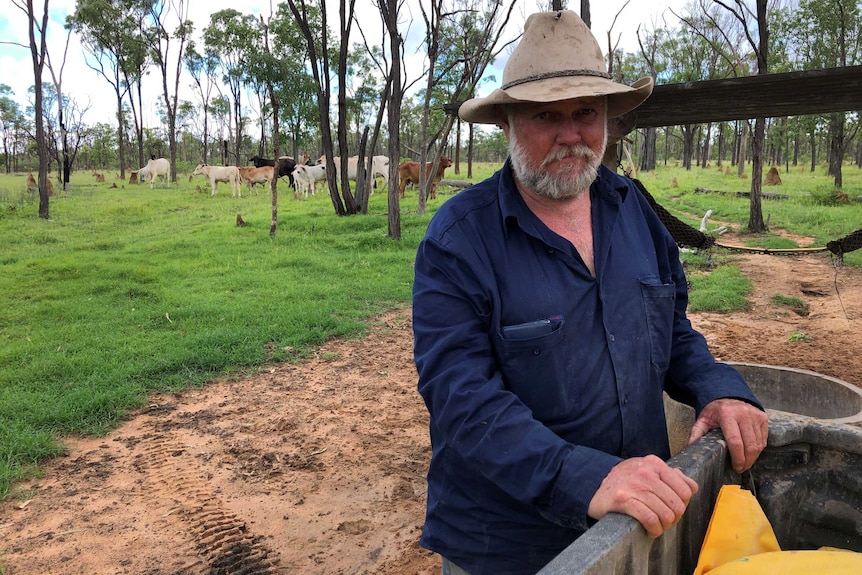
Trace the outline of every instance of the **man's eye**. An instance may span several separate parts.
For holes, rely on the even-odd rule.
[[[583,109],[578,112],[579,115],[584,116],[589,116],[594,115],[598,112],[594,109],[588,109]]]

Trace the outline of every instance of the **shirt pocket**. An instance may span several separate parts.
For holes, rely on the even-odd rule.
[[[676,284],[672,283],[664,283],[658,276],[645,276],[638,279],[640,284],[647,331],[649,335],[650,349],[650,360],[654,368],[663,374],[668,368],[671,353],[673,329],[675,310]]]
[[[554,315],[547,318],[521,324],[502,327],[498,333],[498,355],[501,372],[506,387],[518,396],[520,400],[532,410],[535,417],[541,420],[551,419],[567,411],[572,392],[567,371],[568,355],[560,344],[564,341],[564,319],[562,315]]]

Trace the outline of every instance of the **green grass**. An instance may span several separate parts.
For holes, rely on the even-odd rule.
[[[788,307],[796,313],[804,316],[808,315],[809,309],[807,304],[801,298],[785,296],[781,294],[774,294],[771,299],[774,304],[781,307]]]
[[[219,379],[243,377],[274,361],[300,361],[330,337],[361,337],[369,319],[385,310],[409,306],[415,250],[435,209],[455,192],[441,188],[423,216],[416,215],[415,189],[401,203],[402,241],[387,239],[386,194],[372,195],[368,216],[337,217],[326,193],[301,202],[280,184],[279,225],[275,239],[270,238],[271,201],[268,194],[233,199],[222,184],[216,197],[194,191],[204,180],[183,174],[171,188],[136,186],[113,180],[97,184],[89,173],[74,173],[70,192],[60,191],[50,199],[50,220],[38,219],[38,199],[26,191],[25,175],[0,175],[0,347],[0,499],[7,497],[12,482],[38,473],[38,462],[62,452],[62,438],[71,434],[104,434],[145,401],[148,392],[181,390]],[[735,179],[727,181],[708,170],[663,169],[640,176],[649,190],[667,208],[696,227],[705,208],[718,211],[714,219],[744,226],[748,217],[748,200],[720,195],[695,195],[693,187],[744,186]],[[772,222],[795,233],[814,236],[820,244],[861,227],[862,205],[822,206],[813,204],[801,185],[828,187],[825,176],[796,184],[788,174],[788,185],[801,187],[793,199],[763,205]],[[749,285],[728,257],[684,254],[691,281],[691,311],[745,308]],[[862,196],[862,175],[848,167],[844,179]],[[491,175],[494,165],[475,165],[474,182]],[[849,265],[862,265],[861,250],[845,257]],[[236,227],[237,213],[250,225]],[[677,189],[669,186],[673,176],[681,182]]]
[[[689,274],[690,290],[689,312],[728,312],[747,308],[746,296],[750,293],[752,286],[750,281],[735,266],[723,265],[715,268],[710,273],[697,273]]]
[[[825,166],[819,166],[813,174],[807,165],[790,168],[789,173],[780,167],[781,186],[762,186],[763,191],[786,195],[788,199],[762,199],[763,218],[770,232],[745,238],[745,245],[771,249],[792,249],[798,247],[792,239],[780,236],[785,231],[815,239],[812,247],[825,247],[828,241],[839,239],[862,227],[862,202],[852,200],[847,204],[838,204],[822,199],[830,197],[834,189],[832,177],[827,175]],[[714,211],[706,227],[712,231],[723,221],[738,227],[739,232],[747,232],[750,207],[750,198],[736,196],[737,192],[750,192],[751,180],[737,178],[735,168],[730,176],[713,166],[709,168],[693,168],[689,172],[678,166],[676,161],[653,172],[639,174],[639,178],[658,202],[679,219],[698,229],[701,219],[708,210]],[[851,198],[862,197],[862,170],[846,162],[843,171],[843,192]],[[845,254],[845,264],[862,266],[862,249]],[[695,193],[698,188],[712,190],[712,193]],[[750,177],[750,164],[745,171]],[[675,177],[678,186],[671,186]]]

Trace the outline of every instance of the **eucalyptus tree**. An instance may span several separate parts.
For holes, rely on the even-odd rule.
[[[63,82],[63,74],[65,67],[72,30],[71,26],[67,25],[66,41],[62,57],[58,66],[53,63],[49,52],[46,57],[46,64],[50,73],[57,96],[56,98],[57,106],[58,124],[62,149],[61,176],[60,180],[64,190],[68,189],[72,159],[69,152],[67,121],[64,113],[65,103],[62,86]]]
[[[15,151],[14,140],[15,142],[15,127],[22,117],[22,113],[17,102],[11,97],[14,93],[11,87],[5,84],[0,84],[0,133],[2,133],[5,173],[10,173],[12,168],[12,156]],[[10,143],[13,149],[10,152]]]
[[[465,6],[465,10],[457,15],[454,23],[455,27],[454,46],[456,54],[455,59],[461,63],[455,70],[465,82],[462,92],[466,98],[473,97],[481,83],[496,80],[485,75],[488,66],[494,62],[500,53],[516,40],[503,41],[503,35],[511,18],[516,2],[510,1],[507,8],[504,2],[497,0],[486,2],[474,0]],[[467,177],[472,178],[472,169],[474,142],[473,124],[468,124],[468,147],[467,156],[468,170]],[[456,174],[459,168],[460,135],[461,131],[460,118],[454,113],[455,129],[458,139],[455,146],[456,157],[454,161]]]
[[[298,157],[301,144],[308,142],[311,133],[321,124],[316,99],[317,94],[315,81],[309,68],[305,63],[309,60],[307,44],[302,31],[286,3],[281,3],[269,24],[272,35],[272,53],[278,62],[278,81],[273,84],[275,95],[272,99],[278,102],[278,110],[280,123],[291,142],[293,156]]]
[[[145,36],[148,16],[153,0],[78,0],[75,11],[68,22],[80,35],[83,46],[94,60],[87,59],[87,65],[96,71],[113,87],[117,100],[117,127],[121,177],[125,177],[126,159],[126,125],[133,126],[137,150],[137,166],[144,165],[143,106],[142,81],[151,63],[150,54]],[[128,121],[123,102],[124,97],[128,102],[132,122]]]
[[[209,134],[209,119],[212,94],[215,84],[215,75],[219,64],[217,59],[211,55],[202,55],[197,52],[194,40],[189,40],[183,56],[186,68],[193,80],[191,86],[196,95],[202,111],[199,135],[201,144],[200,162],[207,163]]]
[[[472,96],[486,68],[503,48],[498,45],[516,2],[512,2],[507,6],[497,0],[475,0],[469,3],[441,0],[430,0],[428,9],[421,3],[420,7],[426,27],[425,41],[427,68],[421,129],[420,164],[420,177],[417,212],[424,215],[427,196],[434,181],[429,175],[436,173],[442,153],[456,118],[456,113],[440,114],[443,104],[462,100]],[[427,169],[429,155],[433,160],[430,173]],[[436,127],[432,125],[435,114],[440,119]]]
[[[386,147],[386,155],[390,160],[389,164],[387,197],[388,205],[388,236],[393,239],[400,239],[400,198],[397,192],[400,157],[401,106],[406,89],[406,80],[404,76],[404,46],[403,35],[409,35],[409,28],[403,32],[398,26],[405,0],[381,0],[377,3],[380,19],[380,39],[378,43],[369,39],[370,30],[366,31],[357,20],[357,29],[361,36],[365,49],[362,53],[362,61],[367,64],[368,73],[364,75],[366,80],[357,91],[359,98],[365,105],[361,105],[370,119],[375,103],[365,102],[365,96],[373,96],[376,91],[376,112],[368,146],[371,151],[368,155],[366,176],[369,180],[374,176],[370,173],[374,155],[378,149],[384,122],[389,131]],[[367,213],[368,193],[359,198],[361,213]],[[365,189],[370,189],[370,182]]]
[[[337,180],[333,150],[332,128],[329,114],[332,90],[331,73],[331,48],[332,42],[329,37],[328,14],[325,3],[313,4],[304,0],[287,0],[287,4],[301,32],[307,48],[309,67],[315,82],[316,95],[321,131],[321,141],[326,157],[326,168],[329,193],[335,212],[339,216],[356,214],[358,210],[347,177],[347,149],[345,115],[340,103],[336,131],[341,157],[341,182]],[[353,4],[348,8],[345,0],[339,0],[339,30],[342,46],[348,41],[350,25],[348,13],[353,14]],[[346,53],[342,61],[339,56],[338,91],[343,95],[344,77],[346,73]]]
[[[241,165],[241,160],[244,119],[242,113],[242,94],[244,90],[249,59],[254,45],[259,42],[261,30],[254,15],[240,13],[233,9],[225,9],[211,14],[209,26],[202,31],[207,55],[218,59],[222,73],[222,80],[227,84],[232,96],[232,108],[235,131],[234,165]]]
[[[81,160],[87,160],[89,168],[98,169],[109,169],[116,164],[118,157],[117,134],[115,128],[111,125],[106,123],[98,122],[89,129],[86,139],[83,141],[79,154]]]
[[[265,93],[269,98],[272,114],[273,152],[277,159],[280,155],[280,143],[279,112],[280,102],[277,96],[277,87],[281,88],[286,80],[285,74],[291,66],[291,62],[274,54],[270,40],[272,22],[275,15],[271,13],[266,19],[260,14],[261,44],[253,45],[247,75],[254,83],[265,88]],[[277,230],[278,212],[278,178],[273,178],[270,183],[271,187],[271,212],[270,237],[274,238]],[[265,131],[264,113],[266,106],[261,105],[262,142]]]
[[[228,156],[225,137],[231,135],[231,101],[226,95],[220,94],[211,100],[210,111],[215,124],[215,130],[218,135],[217,139],[220,159],[222,164],[227,164]],[[205,140],[204,144],[206,147],[207,143]]]
[[[646,68],[645,72],[655,81],[667,66],[667,62],[662,59],[660,46],[667,42],[671,33],[665,28],[654,28],[648,31],[637,27],[637,36],[640,55],[640,59],[633,57],[625,57],[620,61],[619,70],[625,74],[626,69],[635,69],[638,65],[634,62],[643,62]],[[655,127],[649,127],[644,130],[644,137],[641,152],[639,169],[643,171],[650,171],[656,169],[657,147],[657,131]]]
[[[721,0],[712,0],[712,2],[724,8],[741,24],[743,31],[756,60],[757,75],[764,75],[768,73],[768,50],[769,33],[767,19],[767,6],[768,0],[756,0],[754,13],[744,0],[734,0],[728,3]],[[767,230],[763,218],[761,201],[762,187],[763,150],[765,135],[765,118],[759,116],[755,121],[754,137],[752,139],[752,165],[749,218],[748,230],[756,234]]]
[[[41,115],[37,110],[35,102],[35,85],[28,90],[33,96],[32,105],[27,110],[35,116],[42,116],[44,124],[44,140],[46,144],[48,163],[56,162],[60,181],[66,180],[66,171],[70,165],[74,164],[80,146],[86,141],[89,135],[90,128],[84,121],[84,117],[89,109],[89,104],[81,106],[74,98],[57,90],[57,85],[45,82],[42,86]]]
[[[47,55],[47,29],[49,18],[49,0],[44,0],[40,14],[34,4],[34,0],[12,0],[13,4],[27,16],[27,27],[34,79],[34,100],[35,138],[39,160],[38,175],[38,184],[40,200],[39,207],[39,218],[49,219],[48,165],[49,161],[48,148],[43,116],[37,112],[43,110],[42,75]]]
[[[400,158],[400,109],[403,98],[405,85],[403,80],[402,67],[404,43],[398,27],[398,22],[404,0],[377,0],[384,32],[384,37],[388,42],[382,41],[380,46],[388,46],[388,50],[383,50],[381,55],[385,58],[388,53],[389,63],[384,59],[381,67],[387,79],[388,98],[384,97],[386,101],[387,121],[389,129],[388,148],[389,163],[388,212],[388,237],[395,240],[401,240],[400,203],[398,189],[398,162],[396,158]]]
[[[790,43],[799,66],[805,69],[818,69],[862,64],[862,7],[857,0],[800,0],[797,9],[791,12],[787,32],[793,37]],[[859,112],[850,118],[850,126],[845,112],[836,112],[828,115],[829,137],[829,174],[834,177],[835,186],[840,189],[843,184],[842,168],[846,147],[859,131]]]
[[[125,43],[131,40],[123,21],[127,17],[120,12],[120,3],[116,0],[78,0],[75,11],[69,18],[69,22],[73,29],[79,33],[81,43],[89,57],[85,57],[86,64],[106,80],[111,86],[116,97],[118,125],[116,129],[117,135],[119,164],[121,177],[125,179],[126,157],[124,131],[123,99],[129,87],[123,81],[121,62],[126,53]],[[110,20],[105,16],[113,14]]]
[[[151,60],[159,69],[162,85],[162,94],[167,123],[167,131],[172,181],[177,182],[176,160],[177,156],[177,113],[179,86],[186,43],[193,30],[193,24],[188,18],[188,6],[185,0],[151,0],[148,13],[148,26],[145,30],[144,38],[148,46]],[[172,30],[168,30],[168,22],[172,19],[177,20],[177,26]]]
[[[739,23],[726,11],[713,4],[708,0],[699,0],[698,4],[690,4],[686,15],[679,19],[706,47],[704,61],[700,63],[704,80],[737,77],[749,68],[745,63],[745,45],[744,32]],[[709,122],[705,129],[705,136],[701,145],[701,155],[698,162],[704,166],[708,164],[713,123]],[[739,167],[741,175],[745,163],[740,161]],[[723,135],[723,128],[719,123],[718,134]],[[690,159],[686,167],[690,170]]]
[[[738,76],[745,69],[740,30],[735,20],[708,0],[688,3],[683,14],[678,16],[683,26],[679,36],[682,40],[679,53],[684,55],[685,70],[676,81],[710,80]],[[696,131],[692,125],[682,126],[684,142],[683,165],[687,170],[691,169],[692,157],[695,152],[694,138]],[[709,156],[710,135],[713,129],[710,122],[704,129],[705,136],[701,145],[702,154],[698,159],[698,163],[706,164]]]

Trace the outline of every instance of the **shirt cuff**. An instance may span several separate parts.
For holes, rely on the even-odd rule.
[[[588,518],[589,504],[604,479],[613,467],[623,460],[620,458],[588,447],[576,447],[563,462],[549,498],[547,505],[540,506],[539,512],[548,520],[563,527],[586,531],[594,522]]]

